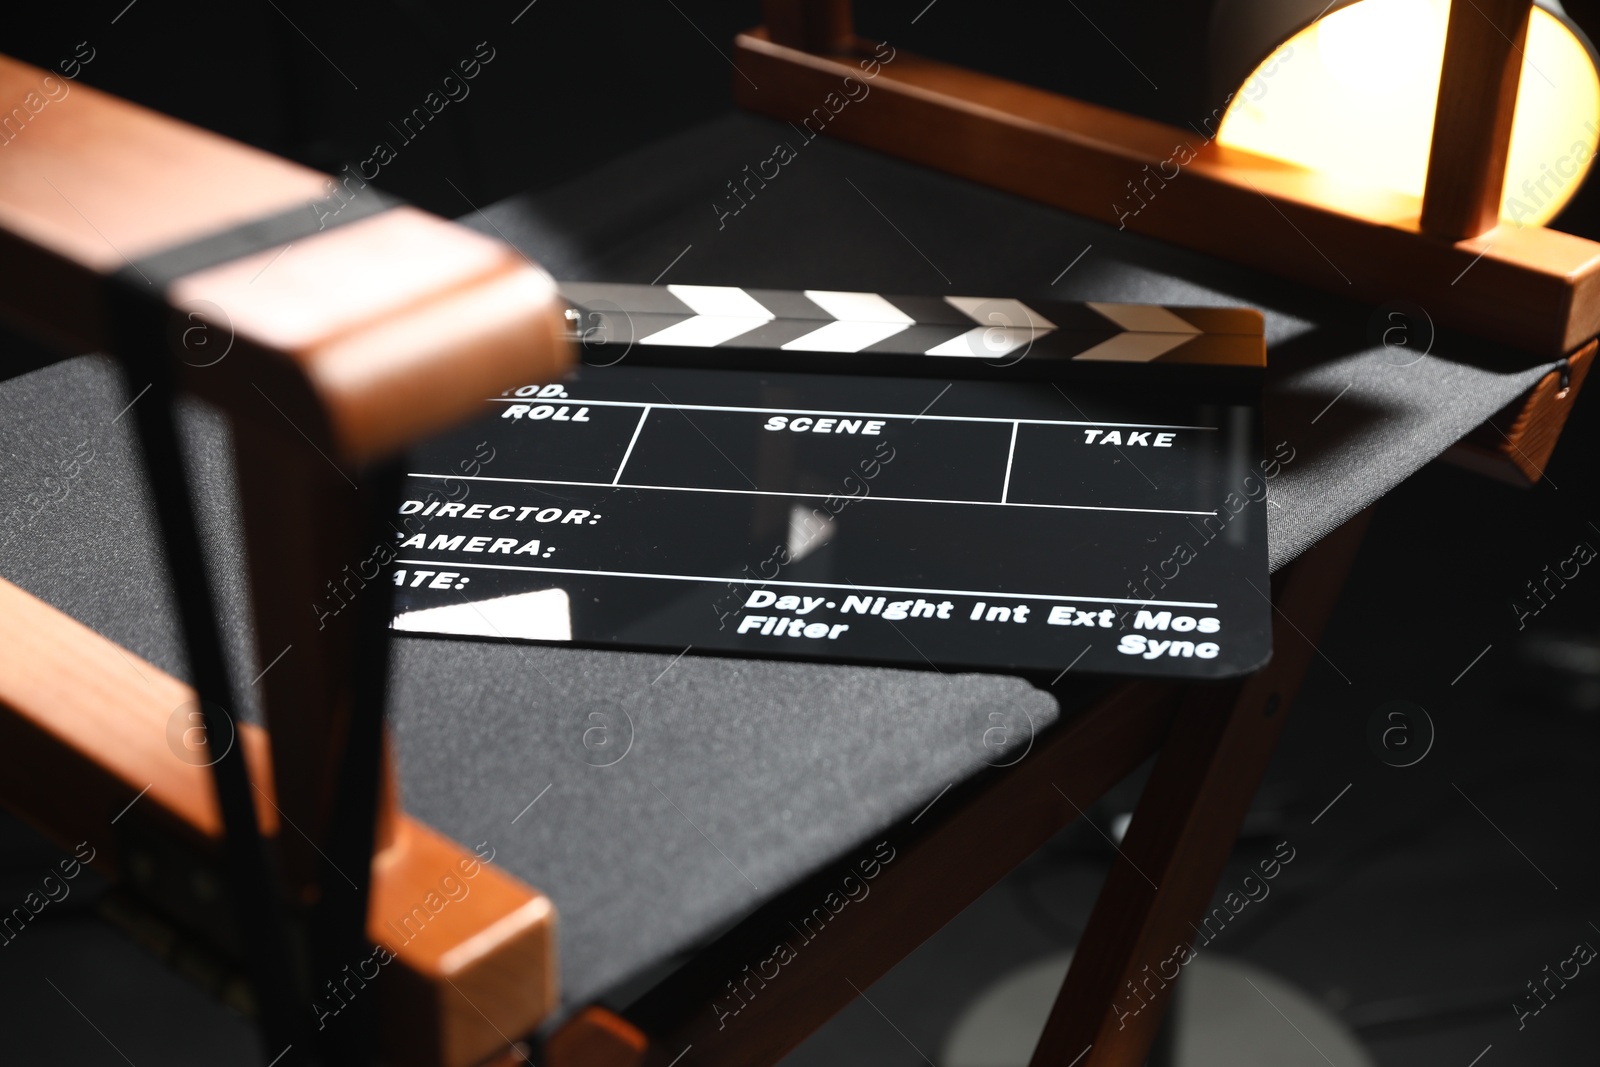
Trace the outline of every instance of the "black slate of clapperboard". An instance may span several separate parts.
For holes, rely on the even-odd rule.
[[[1262,452],[1257,401],[1265,355],[1259,314],[1254,311],[857,294],[587,284],[565,286],[584,363],[563,382],[533,383],[486,400],[486,416],[412,454],[397,526],[395,629],[467,638],[1016,672],[1049,678],[1063,671],[1219,679],[1256,670],[1271,654],[1264,497],[1279,458]]]

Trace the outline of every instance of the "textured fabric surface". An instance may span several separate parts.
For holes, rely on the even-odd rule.
[[[136,434],[120,372],[110,359],[93,356],[64,361],[0,383],[0,514],[0,575],[175,676],[187,677],[184,651],[158,536],[153,497],[138,464]],[[225,420],[198,403],[184,410],[183,426],[197,498],[202,502],[202,538],[212,557],[220,608],[230,621],[247,620],[250,614],[241,525]],[[223,631],[236,691],[244,702],[243,717],[259,722],[250,630],[232,624]],[[62,466],[83,453],[93,458],[77,461],[77,477],[68,477]],[[143,684],[130,663],[129,684]]]
[[[393,713],[407,809],[464,841],[496,847],[498,860],[553,896],[560,918],[565,997],[589,995],[721,928],[808,871],[865,841],[896,820],[916,815],[944,786],[985,768],[985,732],[999,723],[1015,726],[1021,756],[1030,729],[1047,727],[1058,716],[1054,699],[1016,678],[756,661],[613,653],[416,639],[400,641]]]
[[[1019,679],[530,647],[397,637],[392,712],[406,808],[463,843],[487,842],[507,868],[550,893],[560,912],[564,996],[579,1003],[704,939],[824,861],[857,847],[995,759],[983,739],[995,713],[1014,727],[1046,728],[1057,716],[1056,702]],[[1288,441],[1297,456],[1274,482],[1268,511],[1273,566],[1286,562],[1527,389],[1548,367],[1530,358],[1441,337],[1420,361],[1372,343],[1374,312],[853,148],[821,141],[806,145],[785,125],[737,115],[627,157],[568,187],[491,206],[463,221],[506,237],[561,278],[1261,307],[1266,312],[1271,370],[1265,409],[1269,442]],[[127,397],[107,362],[87,356],[0,383],[0,492],[7,503],[42,491],[83,439],[96,449],[61,499],[0,528],[0,574],[180,677],[184,663],[145,488],[135,469]],[[244,709],[250,718],[258,663],[250,647],[235,493],[220,421],[197,409],[187,421]],[[768,156],[778,139],[802,149],[740,209],[725,185]]]
[[[406,809],[465,844],[486,843],[507,868],[551,895],[560,915],[563,983],[567,998],[581,1002],[697,941],[819,865],[921,808],[947,785],[1010,758],[1059,716],[1055,700],[1017,678],[549,648],[399,636],[395,651],[390,703]],[[155,531],[153,504],[138,467],[120,376],[106,359],[83,356],[0,384],[0,500],[15,500],[62,482],[61,461],[86,439],[95,451],[55,502],[0,529],[0,574],[166,671],[187,677],[178,624]],[[225,428],[215,414],[198,407],[186,413],[187,444],[197,466],[204,529],[228,618],[224,631],[245,718],[258,720],[242,539]],[[127,686],[146,684],[130,660]],[[272,669],[295,670],[292,654]],[[997,746],[997,724],[1010,740]]]

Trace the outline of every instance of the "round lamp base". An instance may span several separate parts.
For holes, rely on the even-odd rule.
[[[1256,966],[1233,959],[1204,956],[1185,967],[1174,1006],[1171,1061],[1162,1067],[1324,1067],[1331,1062],[1344,1067],[1374,1067],[1374,1062],[1348,1028],[1319,1003],[1289,983]],[[1026,1067],[1071,961],[1071,953],[1051,957],[1009,974],[979,995],[958,1018],[939,1056],[940,1067]]]

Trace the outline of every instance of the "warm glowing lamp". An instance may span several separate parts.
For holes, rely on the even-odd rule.
[[[1216,133],[1218,143],[1290,162],[1343,181],[1423,197],[1451,0],[1282,0],[1223,0],[1214,13],[1212,28],[1213,85],[1221,95],[1233,91]],[[1554,0],[1537,0],[1529,19],[1500,212],[1502,221],[1543,225],[1567,203],[1589,171],[1600,142],[1600,72],[1594,47]]]

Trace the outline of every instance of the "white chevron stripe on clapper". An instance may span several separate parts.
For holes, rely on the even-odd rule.
[[[803,296],[833,319],[782,345],[782,350],[842,353],[859,352],[920,324],[885,297],[871,292],[805,290]],[[719,346],[776,320],[776,314],[740,287],[671,284],[666,287],[693,315],[640,339],[641,344],[701,347]],[[974,323],[973,327],[926,350],[928,356],[992,358],[1007,356],[1058,327],[1041,313],[1016,299],[950,296],[944,302]],[[1146,362],[1157,358],[1204,332],[1164,307],[1091,301],[1086,305],[1124,332],[1072,357],[1077,360]]]
[[[903,331],[915,323],[913,319],[877,293],[805,290],[804,295],[837,320],[780,346],[785,351],[856,352]]]
[[[693,311],[695,315],[640,339],[640,344],[692,347],[714,347],[759,327],[774,319],[775,315],[741,288],[736,287],[670,284],[665,288]]]
[[[1099,361],[1149,362],[1186,343],[1204,331],[1161,306],[1092,302],[1088,302],[1087,306],[1126,331],[1074,356],[1074,360]]]
[[[1038,312],[1017,300],[1004,298],[958,297],[945,297],[948,303],[979,325],[928,350],[926,355],[987,358],[1003,357],[1054,330],[1055,324]]]

